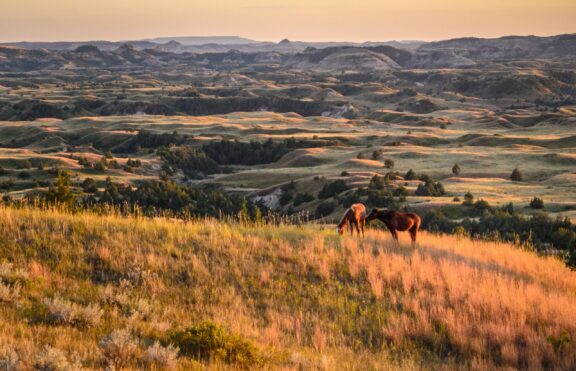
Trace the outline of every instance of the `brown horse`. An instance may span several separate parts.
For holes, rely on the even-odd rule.
[[[416,213],[405,213],[394,211],[373,209],[366,219],[368,221],[377,219],[383,222],[389,230],[393,237],[398,243],[398,231],[404,232],[405,231],[409,231],[412,242],[412,246],[415,246],[417,235],[421,223],[421,219]]]
[[[354,225],[359,236],[360,234],[364,235],[364,228],[366,220],[366,209],[364,205],[360,203],[354,204],[348,209],[347,209],[342,218],[338,224],[337,228],[340,235],[344,234],[345,226],[349,225],[351,235],[353,235],[353,229]]]

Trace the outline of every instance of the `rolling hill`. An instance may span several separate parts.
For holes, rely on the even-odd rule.
[[[59,369],[98,368],[102,367],[199,369],[207,366],[221,368],[425,369],[431,367],[457,369],[570,369],[576,361],[576,344],[572,340],[576,333],[576,274],[554,258],[544,258],[502,243],[471,241],[464,237],[423,234],[416,249],[410,248],[406,237],[398,247],[382,230],[369,230],[365,239],[338,237],[334,228],[319,225],[285,226],[242,225],[208,220],[183,221],[88,214],[69,214],[53,210],[15,209],[0,207],[0,302],[0,367]]]

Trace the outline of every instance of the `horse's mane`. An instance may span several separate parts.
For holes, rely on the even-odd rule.
[[[338,224],[338,228],[342,227],[344,224],[348,222],[348,215],[351,211],[351,208],[348,208],[342,217]]]

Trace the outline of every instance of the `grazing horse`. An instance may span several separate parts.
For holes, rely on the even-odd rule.
[[[346,211],[338,224],[337,228],[340,235],[343,235],[346,226],[349,225],[351,235],[353,235],[353,227],[355,226],[358,235],[362,234],[364,237],[364,228],[366,221],[366,209],[364,205],[360,203],[354,204],[348,209]]]
[[[405,231],[409,231],[412,242],[412,246],[415,246],[417,234],[421,223],[421,219],[416,213],[405,213],[394,211],[384,209],[384,210],[373,209],[366,219],[368,221],[377,219],[383,222],[389,230],[393,237],[398,243],[398,231],[404,232]]]

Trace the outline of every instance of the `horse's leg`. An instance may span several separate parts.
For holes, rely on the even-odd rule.
[[[349,227],[351,235],[352,237],[353,235],[353,231],[354,229],[353,222],[351,222],[349,223]]]
[[[409,230],[412,242],[412,247],[414,248],[416,246],[416,242],[418,229],[417,230],[416,226],[414,226]]]
[[[394,229],[392,232],[393,237],[397,244],[399,245],[399,239],[398,235],[397,230]]]
[[[365,236],[364,230],[365,224],[366,222],[364,218],[361,222],[362,237],[364,238]]]
[[[413,249],[416,245],[417,237],[418,232],[420,227],[421,221],[419,218],[415,218],[417,219],[413,220],[413,223],[409,230],[412,241],[412,245]]]
[[[359,221],[356,221],[354,222],[358,236],[359,237],[361,237],[360,225],[358,224],[360,224]]]
[[[397,242],[398,242],[398,236],[396,231],[395,228],[391,227],[388,227],[389,230],[391,234],[393,239]]]

